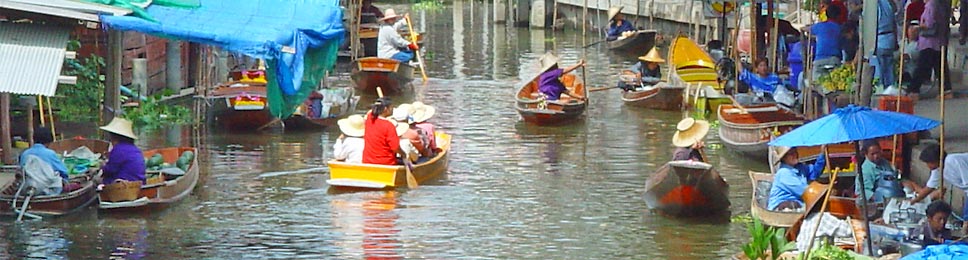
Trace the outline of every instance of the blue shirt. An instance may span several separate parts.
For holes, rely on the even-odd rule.
[[[546,100],[558,100],[560,96],[566,89],[562,82],[558,79],[563,75],[563,69],[553,69],[542,73],[539,77],[538,86],[539,91],[546,96]]]
[[[829,21],[818,23],[810,27],[811,33],[816,36],[816,46],[814,54],[814,61],[826,58],[833,57],[841,58],[842,54],[840,43],[841,41],[841,26],[835,22]]]
[[[822,155],[814,164],[809,166],[802,163],[792,166],[782,163],[780,167],[777,171],[770,191],[770,195],[768,201],[768,209],[774,210],[782,203],[786,201],[795,201],[803,205],[802,197],[803,193],[808,186],[808,182],[813,180],[820,176],[825,164],[825,159]]]
[[[878,6],[877,13],[878,17],[877,24],[877,29],[876,48],[884,50],[897,50],[897,39],[895,29],[896,24],[895,22],[894,9],[890,3],[886,0],[878,0]]]
[[[620,36],[623,32],[630,31],[635,31],[635,28],[628,21],[624,20],[620,20],[622,25],[616,25],[617,21],[609,24],[607,35],[607,39],[613,40]]]
[[[886,159],[882,159],[878,162],[874,162],[870,160],[865,160],[862,164],[862,171],[864,180],[863,185],[855,185],[855,194],[860,197],[861,193],[861,188],[864,187],[866,194],[866,199],[870,200],[874,196],[874,192],[877,181],[880,180],[882,175],[896,175],[896,172],[891,165]],[[858,175],[855,179],[855,183],[861,183]],[[880,198],[876,201],[880,203]]]
[[[68,171],[64,163],[57,155],[54,151],[39,143],[32,146],[32,147],[26,150],[21,154],[19,163],[21,167],[24,167],[28,155],[34,155],[36,156],[51,166],[53,170],[59,173],[64,180],[68,180]]]
[[[768,93],[772,94],[776,89],[777,86],[782,85],[781,79],[775,74],[771,74],[765,77],[761,77],[759,74],[753,73],[750,71],[745,69],[741,71],[739,76],[739,80],[751,86],[755,91]]]
[[[639,61],[630,68],[631,71],[641,74],[641,79],[643,83],[649,85],[653,85],[661,81],[661,68],[657,66],[655,70],[650,70],[647,65],[643,61]]]
[[[142,152],[133,144],[129,143],[119,142],[112,149],[109,154],[107,163],[102,167],[103,177],[102,183],[107,184],[113,183],[117,179],[129,181],[145,181],[145,163]]]

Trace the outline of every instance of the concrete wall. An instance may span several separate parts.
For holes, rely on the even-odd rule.
[[[614,6],[624,6],[622,13],[626,16],[626,20],[630,21],[638,27],[658,30],[660,34],[669,35],[674,35],[679,32],[688,34],[699,39],[703,43],[705,39],[719,39],[719,19],[704,19],[702,13],[702,4],[699,0],[692,3],[688,1],[672,2],[665,0],[659,0],[654,3],[654,8],[649,7],[650,1],[643,0],[639,3],[635,0],[610,0]],[[588,14],[586,23],[589,27],[590,33],[601,33],[590,28],[605,28],[607,24],[607,13],[609,0],[588,0]],[[559,12],[563,14],[568,21],[567,29],[581,29],[583,14],[583,5],[586,0],[558,0]],[[732,28],[736,20],[728,19],[727,28]],[[707,37],[706,32],[711,29],[714,34]],[[698,26],[699,32],[695,31]]]

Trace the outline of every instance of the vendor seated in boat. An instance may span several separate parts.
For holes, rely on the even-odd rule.
[[[745,68],[740,72],[739,79],[742,82],[750,86],[752,91],[759,96],[763,96],[766,94],[772,95],[778,87],[782,87],[784,82],[775,74],[770,72],[768,61],[766,58],[756,59],[753,71]]]
[[[630,68],[630,72],[635,74],[634,82],[620,81],[618,86],[625,91],[632,91],[639,87],[651,86],[661,81],[661,70],[659,66],[660,63],[664,63],[665,61],[659,54],[656,48],[652,48],[647,55],[638,57],[639,61]]]
[[[585,61],[581,60],[575,65],[562,70],[558,66],[558,58],[553,54],[549,52],[543,55],[540,60],[542,67],[538,80],[538,89],[541,94],[543,94],[545,100],[554,101],[559,100],[562,94],[566,95],[572,98],[584,101],[586,98],[570,91],[563,83],[560,78],[580,67],[585,65]]]
[[[623,36],[623,32],[636,31],[632,24],[625,20],[623,14],[622,16],[621,11],[624,7],[613,7],[608,10],[608,18],[610,22],[608,28],[606,40],[609,41],[613,41],[617,39],[621,36]]]
[[[334,159],[338,161],[343,161],[349,163],[362,163],[362,160],[364,147],[365,119],[363,115],[352,115],[344,119],[340,119],[337,123],[342,133],[335,142],[333,147]]]
[[[435,126],[431,123],[427,121],[434,116],[436,111],[434,107],[424,104],[423,102],[417,101],[412,104],[412,111],[411,117],[414,123],[413,125],[420,129],[422,131],[418,131],[423,135],[421,138],[426,140],[425,145],[429,152],[431,157],[440,152],[436,142],[436,137]]]
[[[807,187],[809,182],[818,178],[821,174],[825,164],[826,158],[821,154],[814,164],[809,166],[799,161],[799,155],[795,147],[777,147],[775,157],[778,161],[772,163],[779,164],[770,191],[768,202],[768,210],[783,211],[798,210],[804,206],[804,202],[802,199],[803,194]]]
[[[914,235],[916,238],[920,239],[921,245],[924,247],[931,245],[943,244],[947,240],[953,239],[951,231],[945,227],[948,219],[952,212],[953,211],[950,205],[940,199],[939,201],[935,201],[928,205],[925,211],[927,217],[922,227],[918,229]]]
[[[366,117],[365,124],[363,157],[361,161],[365,164],[396,165],[396,157],[397,154],[401,154],[400,143],[400,139],[397,133],[397,127],[390,117],[393,111],[392,103],[389,98],[383,97],[377,100]]]
[[[393,9],[387,9],[384,17],[379,19],[381,23],[378,35],[378,41],[377,45],[379,58],[392,59],[402,62],[408,62],[414,58],[414,51],[419,50],[419,46],[415,43],[406,40],[399,34],[398,29],[407,23],[401,18],[405,16],[397,15]]]
[[[110,134],[110,140],[112,147],[109,152],[108,159],[102,168],[102,184],[110,184],[119,181],[136,181],[144,183],[146,178],[145,173],[145,163],[142,151],[133,143],[137,138],[132,129],[132,123],[126,119],[115,117],[109,124],[100,128]]]
[[[883,158],[882,150],[879,144],[876,140],[868,140],[863,143],[862,150],[865,154],[865,160],[862,164],[861,168],[864,180],[860,181],[860,174],[857,177],[855,188],[855,195],[861,196],[861,189],[864,189],[864,194],[869,202],[879,203],[886,203],[891,197],[904,197],[905,195],[900,183],[897,180],[897,172],[888,160]]]
[[[392,116],[396,124],[397,133],[400,137],[400,149],[407,155],[406,157],[411,159],[411,162],[415,162],[419,160],[419,158],[429,158],[430,154],[429,149],[426,148],[425,143],[424,136],[421,132],[421,130],[412,124],[413,122],[411,115],[412,111],[412,105],[408,104],[402,104],[394,109]]]
[[[692,118],[686,118],[677,123],[677,130],[672,139],[673,144],[677,147],[674,151],[672,161],[688,160],[700,162],[705,162],[704,154],[703,150],[704,146],[703,140],[706,136],[710,127],[708,122],[704,120],[696,120]]]
[[[66,186],[69,182],[68,171],[64,163],[57,155],[58,154],[46,146],[53,141],[53,135],[50,129],[45,127],[39,127],[34,130],[33,139],[34,145],[22,152],[19,158],[19,166],[23,169],[27,169],[26,165],[29,157],[34,156],[42,162],[50,167],[57,176],[62,179],[62,185],[55,185],[48,191],[52,194],[58,194],[64,191],[72,191]],[[51,175],[50,178],[56,178]]]

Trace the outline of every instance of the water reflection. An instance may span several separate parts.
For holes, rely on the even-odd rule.
[[[144,219],[133,219],[128,219],[118,220],[117,224],[114,229],[109,240],[113,241],[114,247],[110,255],[109,259],[142,259],[147,256],[146,252],[149,245],[147,240],[148,232],[146,229],[147,221]]]

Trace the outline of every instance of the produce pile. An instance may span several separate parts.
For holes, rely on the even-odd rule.
[[[164,157],[160,154],[156,154],[149,158],[145,158],[145,162],[146,170],[151,171],[157,171],[162,169],[169,168],[177,167],[183,171],[187,171],[195,155],[192,151],[184,151],[181,155],[175,162],[174,166],[166,161],[165,163]]]
[[[818,83],[826,89],[830,91],[844,91],[849,93],[853,93],[853,84],[857,81],[854,66],[848,64],[837,68],[830,72],[830,73],[819,78]]]

